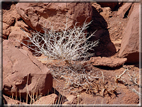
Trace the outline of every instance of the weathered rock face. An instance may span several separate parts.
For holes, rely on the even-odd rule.
[[[123,36],[121,44],[120,52],[119,53],[119,57],[125,57],[127,58],[127,62],[133,63],[138,62],[139,62],[139,3],[135,3],[134,6],[133,10],[129,18],[129,20],[126,27],[123,32]]]
[[[20,16],[15,9],[15,5],[11,5],[10,10],[9,11],[5,10],[3,10],[3,22],[9,25],[15,24],[13,23],[20,18]]]
[[[95,52],[94,52],[96,56],[104,56],[106,57],[114,55],[116,52],[116,50],[114,44],[111,42],[110,37],[108,30],[106,30],[108,26],[106,21],[100,14],[98,11],[99,11],[100,7],[95,5],[96,4],[92,4],[92,18],[93,22],[91,23],[89,28],[88,31],[90,34],[94,32],[95,31],[96,31],[95,35],[90,38],[91,41],[99,40],[99,42],[98,46],[94,48],[95,50]]]
[[[29,45],[31,43],[28,37],[29,35],[29,37],[33,36],[29,33],[25,31],[24,33],[24,31],[19,28],[21,27],[19,27],[13,26],[15,27],[11,27],[12,31],[9,35],[8,40],[10,40],[13,44],[14,46],[19,47],[20,47],[22,42],[26,44],[27,45]]]
[[[5,39],[7,39],[9,34],[10,34],[11,30],[10,25],[9,25],[5,23],[3,23],[3,36],[1,36]]]
[[[50,94],[50,95],[42,97],[40,99],[33,103],[34,104],[56,104],[57,102],[58,96],[55,94]]]
[[[127,58],[115,58],[101,57],[103,58],[99,57],[92,57],[91,59],[90,57],[90,62],[95,66],[104,66],[113,68],[121,66],[127,61]]]
[[[7,96],[3,95],[3,103],[6,104],[11,105],[15,105],[19,104],[20,106],[23,105],[23,106],[26,105],[28,106],[28,104],[23,102],[18,101],[20,100],[15,100]]]
[[[111,8],[109,7],[105,7],[101,9],[104,11],[100,13],[105,19],[109,19],[107,18],[111,17]]]
[[[96,2],[102,6],[100,7],[110,7],[112,11],[113,10],[115,9],[115,7],[119,4],[116,2]]]
[[[11,95],[16,96],[22,95],[20,96],[25,99],[26,95],[31,94],[39,94],[43,95],[48,93],[51,90],[52,86],[53,79],[51,74],[50,73],[48,68],[34,58],[33,57],[31,54],[23,50],[19,50],[13,46],[13,45],[10,41],[6,40],[5,40],[3,44],[4,48],[3,46],[3,93],[7,95]]]
[[[9,4],[4,3],[2,4],[3,12],[3,38],[7,39],[9,34],[10,34],[11,31],[10,26],[14,25],[16,21],[16,20],[20,19],[20,16],[17,12],[15,8],[15,5],[11,5],[10,3],[11,6],[9,10],[8,10],[4,8],[9,7],[7,5]]]
[[[65,28],[66,19],[67,19],[68,24],[68,28],[74,26],[75,22],[79,22],[78,25],[82,25],[85,20],[87,19],[87,23],[89,21],[91,21],[92,14],[92,10],[91,5],[90,3],[18,3],[16,6],[17,11],[25,22],[33,29],[39,31],[43,32],[43,27],[46,27],[47,29],[51,29],[51,26],[53,26],[53,29],[58,31]],[[65,17],[69,17],[67,18]]]
[[[111,8],[109,7],[102,7],[98,4],[97,3],[93,3],[92,6],[96,8],[96,10],[100,13],[101,17],[102,15],[104,19],[108,19],[111,15]]]
[[[132,3],[126,3],[124,4],[123,4],[120,8],[117,13],[117,16],[119,16],[123,18],[125,15],[128,10],[129,12],[130,7],[131,9]]]
[[[96,8],[95,9],[99,12],[102,12],[103,11],[101,6],[97,3],[92,3],[92,6]]]
[[[94,50],[95,56],[99,56],[108,57],[114,55],[116,53],[116,49],[113,43],[111,42],[108,30],[102,29],[98,29],[95,34],[95,36],[91,37],[90,41],[91,39],[91,41],[94,40],[99,40],[99,43],[97,47],[94,47],[94,48],[95,52]]]
[[[74,100],[78,98],[77,97],[73,95],[69,95],[68,97],[67,95],[67,101],[63,104],[67,105],[65,104],[73,104]]]

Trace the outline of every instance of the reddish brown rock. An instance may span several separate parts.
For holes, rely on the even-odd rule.
[[[15,100],[7,96],[3,95],[3,103],[9,105],[17,105],[22,106],[22,105],[24,106],[29,105],[24,102],[22,102],[20,101],[15,99]]]
[[[70,95],[68,97],[67,95],[67,100],[69,100],[64,103],[65,105],[68,104],[73,104],[73,102],[77,97],[78,96]]]
[[[49,93],[50,89],[51,91],[53,79],[51,74],[48,68],[41,63],[32,56],[30,52],[29,54],[27,51],[16,49],[13,45],[9,40],[5,40],[3,44],[3,65],[3,93],[7,95],[20,97],[20,96],[25,99],[27,94],[38,94],[43,95]]]
[[[99,12],[102,12],[103,11],[101,6],[97,3],[92,3],[92,6],[96,8],[95,9]]]
[[[22,21],[18,21],[15,23],[15,27],[19,27],[24,30],[24,31],[29,32],[30,29],[29,26]]]
[[[124,4],[120,7],[120,8],[117,13],[117,16],[119,16],[123,18],[127,11],[129,11],[130,7],[131,9],[132,3],[126,3]]]
[[[101,16],[103,16],[104,19],[108,19],[111,15],[111,8],[109,7],[102,7],[98,4],[97,3],[93,3],[92,6],[96,8],[95,9],[99,12]]]
[[[12,32],[10,33],[8,39],[12,42],[14,46],[19,47],[20,47],[22,42],[23,42],[28,45],[31,43],[28,37],[29,35],[30,38],[31,36],[31,34],[27,32],[20,29],[20,27],[14,26],[15,27],[11,27]],[[22,24],[21,23],[21,25],[22,25]],[[26,40],[27,40],[27,41],[26,42]],[[28,36],[27,36],[27,35],[28,35]]]
[[[113,68],[114,67],[118,67],[124,64],[127,60],[126,58],[117,58],[109,57],[111,58],[107,57],[101,57],[103,58],[99,57],[91,57],[90,60],[91,63],[96,66],[105,66]]]
[[[96,56],[110,57],[111,56],[115,54],[116,53],[116,49],[113,43],[111,42],[110,37],[108,30],[102,29],[100,29],[96,31],[95,36],[91,37],[91,41],[95,40],[99,40],[99,42],[97,46],[95,47],[94,48],[95,51],[94,52]]]
[[[122,94],[118,95],[115,99],[114,97],[113,99],[108,101],[110,105],[111,104],[137,104],[138,106],[139,102],[139,97],[136,93],[131,90],[133,89],[130,89],[125,86],[121,86],[116,89]]]
[[[2,28],[3,26],[3,30],[5,30],[9,28],[11,26],[5,23],[1,23],[3,24]]]
[[[36,59],[43,63],[47,65],[53,65],[60,66],[64,66],[66,62],[62,60],[52,60],[48,59],[47,61],[47,56],[43,56],[43,55],[39,57],[35,57],[38,58]]]
[[[5,4],[7,3],[3,3],[3,7],[2,5],[3,11],[3,22],[9,25],[11,25],[15,23],[19,18],[20,20],[20,16],[17,12],[15,8],[15,4],[11,4],[10,9],[6,10],[7,9],[4,9],[6,6],[4,8],[4,4],[7,5]]]
[[[118,4],[118,2],[96,2],[102,6],[100,7],[110,7],[112,11],[113,10],[115,9],[115,8]]]
[[[120,52],[119,53],[119,57],[123,57],[127,58],[127,62],[132,63],[140,62],[139,61],[139,9],[140,11],[139,7],[139,3],[135,3],[134,6],[133,10],[131,14],[127,23],[127,25],[123,32],[123,36],[121,44]]]
[[[10,26],[12,25],[12,27],[19,18],[20,20],[20,16],[17,12],[15,8],[15,4],[7,3],[4,2],[2,5],[3,13],[2,17],[3,16],[2,22],[3,20],[3,37],[4,39],[8,39],[8,37],[11,32]],[[4,9],[6,8],[11,8],[9,9]]]
[[[79,22],[78,25],[82,25],[85,20],[87,19],[87,22],[91,20],[92,15],[92,11],[91,4],[89,3],[18,3],[16,6],[17,11],[25,22],[33,29],[38,31],[42,31],[42,28],[45,27],[48,29],[51,29],[51,25],[52,25],[54,30],[58,30],[66,28],[65,27],[66,19],[67,19],[69,23],[68,24],[68,28],[73,27],[75,23],[75,22]],[[69,18],[66,18],[67,17]]]
[[[103,19],[107,19],[112,16],[111,13],[112,12],[110,7],[105,7],[101,9],[104,11],[100,12],[100,16],[101,15],[105,18]]]
[[[99,11],[100,8],[103,9],[100,7],[99,6],[98,4],[94,4],[93,2],[92,7],[92,18],[93,22],[90,25],[88,29],[88,31],[90,34],[94,32],[95,31],[96,31],[95,35],[90,38],[91,41],[94,41],[99,40],[99,43],[97,47],[94,47],[95,52],[94,50],[94,52],[96,56],[101,56],[108,57],[113,55],[117,52],[116,51],[114,44],[111,42],[109,32],[107,29],[108,25],[106,21],[102,15],[99,14],[102,12],[103,12],[103,10],[101,11],[102,10]]]
[[[88,104],[97,105],[95,104],[101,105],[99,104],[106,105],[114,105],[112,104],[119,105],[124,105],[128,104],[129,106],[130,104],[137,105],[138,107],[139,103],[139,96],[135,93],[133,92],[125,86],[119,85],[117,88],[117,95],[113,94],[115,95],[112,94],[111,96],[100,97],[102,96],[95,96],[95,97],[90,95],[84,94],[86,93],[81,93],[80,97],[84,99],[83,100],[82,103],[84,104]]]
[[[33,103],[34,105],[39,104],[56,104],[57,102],[58,96],[55,94],[49,94],[51,95],[44,96],[40,98],[39,97],[39,101],[38,99],[37,101]]]
[[[10,25],[7,24],[3,22],[3,33],[2,37],[5,39],[8,39],[8,37],[11,32],[11,30]]]

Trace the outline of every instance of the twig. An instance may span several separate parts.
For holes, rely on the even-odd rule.
[[[141,87],[141,85],[139,85],[136,81],[137,78],[136,77],[134,81],[133,75],[132,77],[130,74],[128,74],[130,78],[130,81],[135,85],[139,87]]]
[[[130,88],[130,89],[138,95],[142,95],[140,92],[136,91],[136,89],[128,87]]]
[[[122,76],[123,75],[125,74],[128,69],[127,67],[125,70],[126,71],[121,72],[123,73],[118,76],[116,76],[116,80],[115,80],[117,84],[119,80]],[[124,81],[123,80],[123,82],[124,82]]]

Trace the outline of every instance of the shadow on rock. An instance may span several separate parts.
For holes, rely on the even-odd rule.
[[[89,34],[94,33],[92,32],[96,31],[95,35],[91,37],[89,41],[92,41],[99,40],[99,43],[97,47],[94,47],[94,51],[91,52],[95,53],[95,56],[108,57],[114,55],[116,53],[116,49],[113,43],[111,42],[109,32],[107,28],[108,27],[107,23],[104,18],[100,15],[98,11],[92,6],[93,14],[92,19],[93,21],[88,29]]]

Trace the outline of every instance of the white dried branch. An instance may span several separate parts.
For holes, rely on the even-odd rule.
[[[72,28],[68,28],[68,22],[66,21],[64,31],[63,29],[58,32],[53,29],[53,26],[51,26],[51,30],[44,28],[43,27],[44,33],[45,34],[43,34],[39,32],[34,32],[32,33],[32,37],[30,37],[26,34],[29,39],[29,43],[30,42],[33,44],[29,46],[22,42],[21,44],[25,45],[26,46],[30,49],[35,51],[38,54],[43,54],[48,57],[46,58],[53,59],[60,59],[65,61],[66,63],[66,67],[61,67],[61,69],[57,67],[55,68],[57,69],[52,69],[52,74],[55,79],[58,78],[63,78],[69,86],[76,87],[81,87],[84,89],[85,86],[89,86],[88,88],[90,89],[90,85],[92,85],[92,81],[93,81],[100,76],[95,75],[91,75],[92,71],[90,69],[90,71],[86,73],[86,68],[84,68],[91,65],[85,65],[73,63],[71,62],[79,59],[83,59],[85,60],[93,55],[94,54],[89,53],[88,51],[90,50],[98,44],[99,40],[95,41],[92,41],[88,42],[89,39],[94,35],[96,31],[87,37],[87,35],[86,31],[88,27],[88,25],[92,22],[86,23],[85,21],[82,27],[76,26],[77,23],[74,24],[76,25]],[[34,45],[37,48],[33,48]]]

